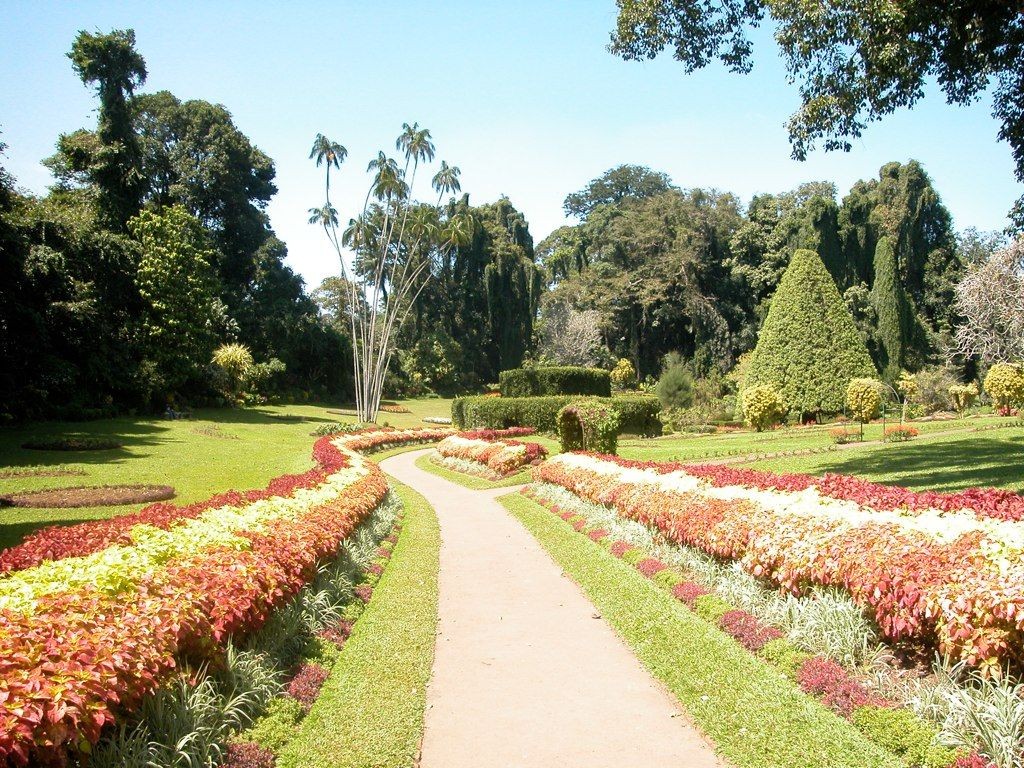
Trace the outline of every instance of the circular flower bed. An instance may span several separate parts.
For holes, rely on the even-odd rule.
[[[121,448],[122,444],[116,440],[109,438],[84,436],[86,437],[58,437],[29,440],[22,444],[22,448],[32,450],[57,451],[75,451],[108,450]]]
[[[166,500],[174,497],[175,493],[173,486],[134,484],[133,485],[83,486],[64,488],[54,488],[14,493],[0,497],[0,505],[20,507],[47,508],[65,508],[107,506],[115,506]]]

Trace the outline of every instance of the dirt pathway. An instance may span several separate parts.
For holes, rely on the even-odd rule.
[[[536,541],[494,498],[512,490],[472,491],[417,468],[414,463],[424,450],[396,455],[381,462],[385,471],[422,493],[436,509],[441,526],[439,626],[433,673],[428,691],[421,765],[425,768],[587,768],[649,766],[676,766],[680,768],[722,768],[711,747],[682,714],[678,702],[662,689],[604,621],[579,588],[562,573]]]

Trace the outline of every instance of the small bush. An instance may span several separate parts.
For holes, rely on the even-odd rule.
[[[760,655],[767,661],[775,666],[790,678],[795,679],[800,668],[811,656],[807,653],[802,651],[785,638],[780,637],[767,642],[761,650]]]
[[[953,407],[961,417],[973,404],[978,397],[979,393],[976,383],[972,382],[968,384],[959,384],[951,385],[948,390]]]
[[[914,427],[907,425],[894,425],[885,428],[883,439],[886,442],[906,442],[919,435],[919,430]]]
[[[633,389],[637,384],[637,373],[631,362],[625,358],[621,358],[611,372],[610,377],[612,386],[618,390]]]
[[[844,717],[849,717],[854,710],[864,706],[878,704],[877,697],[858,682],[841,666],[837,662],[820,657],[812,657],[803,664],[797,674],[798,683],[805,692],[819,695],[826,706]]]
[[[952,405],[949,391],[951,387],[960,384],[953,372],[943,366],[936,366],[922,369],[913,375],[913,381],[917,391],[912,395],[908,395],[910,400],[921,407],[926,414],[930,414],[951,409]]]
[[[835,444],[845,444],[859,441],[860,437],[860,433],[856,430],[849,429],[845,427],[837,427],[829,430],[829,435]]]
[[[684,364],[676,363],[666,368],[662,374],[655,388],[655,392],[664,408],[687,408],[692,405],[694,397],[694,382],[692,376]]]
[[[276,758],[273,752],[257,744],[249,742],[232,742],[228,744],[224,760],[219,764],[224,768],[273,768],[276,764]]]
[[[778,423],[784,415],[784,405],[780,396],[770,385],[757,385],[744,390],[742,398],[744,417],[748,425],[760,432]]]
[[[306,663],[301,666],[287,686],[287,693],[294,699],[306,710],[310,708],[319,694],[321,688],[329,676],[329,670],[319,665],[310,663]]]
[[[557,419],[559,437],[562,451],[587,450],[610,454],[616,454],[620,420],[612,405],[596,400],[584,400],[567,405],[560,410]]]
[[[762,624],[754,615],[742,610],[729,610],[719,620],[719,627],[746,648],[755,653],[759,651],[769,642],[784,637],[778,629]]]
[[[682,581],[674,586],[672,590],[673,596],[688,606],[692,610],[696,610],[696,602],[698,598],[709,594],[708,590],[702,586],[694,582],[688,582]]]
[[[851,415],[863,425],[880,415],[882,400],[879,382],[869,378],[855,378],[847,385],[847,404]]]
[[[984,390],[991,397],[993,404],[998,410],[1005,411],[1024,404],[1024,366],[1007,363],[997,363],[991,367],[984,381]]]
[[[502,397],[529,397],[563,395],[590,395],[608,398],[611,394],[611,380],[610,373],[602,369],[572,366],[524,368],[502,371],[499,376],[499,386]]]
[[[303,705],[293,697],[277,697],[271,701],[265,714],[247,731],[242,736],[245,740],[253,742],[266,749],[276,753],[295,735],[295,727],[304,715]]]
[[[716,625],[725,614],[733,610],[733,606],[726,601],[712,594],[705,594],[696,598],[694,604],[694,610],[700,617]]]

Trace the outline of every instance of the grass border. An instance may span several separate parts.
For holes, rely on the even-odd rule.
[[[785,675],[752,656],[736,641],[696,615],[636,571],[541,506],[518,494],[508,494],[499,499],[576,583],[647,668],[677,697],[692,719],[715,742],[718,752],[738,768],[895,768],[901,761],[864,738],[854,727],[800,691]]]
[[[389,480],[405,506],[403,529],[388,566],[376,587],[372,599],[342,651],[308,716],[304,718],[297,734],[283,749],[277,763],[280,768],[331,766],[335,768],[404,768],[415,765],[422,736],[427,687],[433,664],[437,619],[440,530],[435,512],[423,496],[393,479]]]
[[[414,463],[418,468],[473,490],[486,490],[518,486],[531,482],[529,470],[521,470],[509,476],[496,481],[456,471],[436,463],[432,459],[432,454],[427,453],[418,458]]]

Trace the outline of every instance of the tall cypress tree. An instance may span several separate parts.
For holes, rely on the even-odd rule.
[[[869,297],[877,316],[877,335],[879,342],[879,357],[878,364],[886,379],[894,381],[907,365],[907,352],[913,336],[914,327],[913,312],[899,276],[899,269],[894,248],[889,237],[883,236],[877,243],[874,256],[874,271],[875,279]]]
[[[816,415],[843,411],[847,385],[852,378],[876,376],[875,367],[832,277],[815,251],[800,249],[795,252],[773,299],[750,362],[744,386],[769,385],[779,392],[787,408],[802,415]]]

